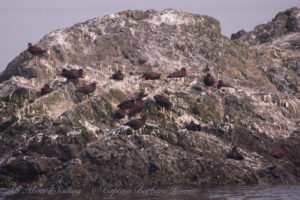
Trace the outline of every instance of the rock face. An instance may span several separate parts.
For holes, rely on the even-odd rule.
[[[299,154],[300,134],[300,59],[299,6],[276,15],[273,21],[255,28],[253,32],[247,33],[242,31],[234,35],[231,40],[221,35],[219,22],[211,17],[192,14],[174,10],[159,12],[153,10],[141,11],[126,11],[86,21],[65,29],[55,31],[45,36],[37,45],[48,50],[47,55],[41,56],[36,62],[28,51],[24,51],[10,63],[0,77],[0,153],[1,157],[0,174],[0,186],[29,185],[35,184],[89,187],[96,186],[117,186],[185,184],[199,185],[211,184],[287,183],[300,181],[300,159]],[[143,98],[145,108],[140,115],[147,114],[150,119],[140,131],[140,135],[133,134],[133,130],[124,125],[128,119],[116,120],[114,114],[118,104],[125,100],[135,98],[141,91],[149,95]],[[231,84],[233,88],[209,88],[204,85],[203,78],[208,71],[216,78]],[[70,69],[83,69],[87,75],[84,79],[69,81],[58,75],[63,68]],[[173,106],[162,115],[152,97],[158,94],[163,95],[169,98]],[[94,93],[87,96],[75,92],[77,87],[95,82],[99,87]],[[190,73],[187,77],[168,80],[165,76],[183,67],[187,68]],[[143,73],[152,71],[162,73],[160,80],[145,80],[141,77]],[[227,155],[233,147],[237,147],[244,160],[227,159]],[[39,90],[46,82],[55,90],[47,95],[40,97]],[[125,75],[124,81],[115,81],[109,78],[120,68]],[[192,121],[199,126],[198,131],[189,131],[184,127]]]
[[[280,37],[283,36],[288,36],[292,37],[288,34],[296,33],[300,33],[300,16],[299,14],[300,10],[300,6],[296,7],[294,7],[283,12],[278,13],[274,19],[270,22],[267,22],[264,24],[256,26],[254,30],[248,33],[243,30],[240,31],[235,34],[232,34],[232,39],[241,39],[247,41],[249,44],[254,45],[266,43],[270,42],[276,39],[284,39]]]

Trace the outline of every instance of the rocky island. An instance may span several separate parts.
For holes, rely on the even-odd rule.
[[[26,50],[9,63],[7,67],[0,75],[0,187],[6,187],[40,185],[52,185],[82,187],[108,186],[121,187],[131,187],[137,185],[161,185],[184,184],[192,185],[278,183],[299,183],[300,177],[300,7],[294,7],[277,14],[272,21],[257,26],[253,31],[247,32],[242,30],[228,38],[222,35],[219,22],[215,18],[170,9],[159,12],[154,10],[140,11],[131,10],[92,19],[65,29],[53,31],[42,38],[36,45],[48,51],[36,59]],[[123,101],[135,98],[141,93],[147,94],[142,98],[144,105],[141,116],[145,115],[149,118],[138,133],[125,124],[130,118],[116,119],[114,114],[118,105]],[[60,75],[63,69],[83,69],[87,75],[80,79],[68,80]],[[231,87],[206,86],[203,81],[208,72],[216,80],[222,80]],[[162,113],[154,100],[154,95],[162,95],[170,101],[170,106]],[[88,95],[75,92],[77,88],[94,82],[99,86],[94,92]],[[167,78],[168,75],[184,67],[189,72],[187,76],[176,78]],[[143,80],[143,73],[154,72],[161,74],[156,80]],[[51,93],[41,96],[40,90],[46,83],[52,88]],[[120,69],[124,75],[122,81],[109,78]]]

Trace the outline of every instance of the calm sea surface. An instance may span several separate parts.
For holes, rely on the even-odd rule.
[[[237,186],[215,187],[190,188],[178,186],[163,188],[152,187],[148,188],[140,187],[132,190],[117,188],[93,188],[89,191],[84,192],[79,189],[73,188],[40,188],[36,187],[28,188],[23,191],[18,188],[0,188],[0,200],[44,200],[56,199],[59,200],[73,200],[71,199],[88,200],[104,199],[107,200],[138,200],[142,199],[149,200],[300,200],[300,185],[253,185],[251,186]]]

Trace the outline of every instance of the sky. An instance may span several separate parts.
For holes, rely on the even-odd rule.
[[[37,43],[44,35],[57,29],[65,28],[86,20],[125,10],[134,9],[142,10],[153,9],[160,11],[168,8],[177,9],[192,13],[203,15],[208,15],[219,20],[221,24],[221,28],[223,35],[230,37],[231,34],[243,29],[247,31],[252,30],[255,26],[271,20],[279,12],[300,4],[300,0],[0,0],[0,25],[1,29],[0,34],[0,72],[4,70],[9,62],[27,48],[27,42]]]

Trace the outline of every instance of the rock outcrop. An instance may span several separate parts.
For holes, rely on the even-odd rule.
[[[273,21],[255,28],[253,32],[247,33],[242,31],[234,35],[231,40],[221,34],[219,22],[211,17],[170,10],[159,12],[153,10],[141,11],[126,11],[86,21],[65,29],[57,30],[50,33],[40,40],[37,45],[48,50],[46,55],[40,56],[36,62],[27,50],[23,52],[10,63],[0,77],[0,153],[1,157],[0,174],[0,186],[57,185],[82,187],[105,186],[117,186],[187,184],[194,185],[221,184],[280,183],[300,182],[300,159],[299,155],[300,131],[300,79],[299,34],[300,14],[298,6],[277,15]],[[128,119],[117,120],[114,115],[117,105],[124,100],[136,97],[141,91],[148,95],[143,98],[145,108],[140,115],[147,114],[150,119],[140,131],[140,135],[134,134],[132,129],[123,125]],[[59,75],[63,68],[83,69],[87,75],[84,79],[67,81]],[[203,85],[203,79],[208,71],[217,79],[221,79],[233,86],[219,89]],[[162,115],[153,97],[158,94],[163,95],[169,98],[173,106]],[[100,87],[89,96],[74,92],[77,87],[95,82]],[[191,73],[186,77],[168,80],[165,76],[183,67]],[[227,159],[227,155],[233,147],[237,147],[244,160]],[[142,74],[154,71],[162,74],[159,80],[143,80]],[[46,82],[55,90],[51,93],[41,97],[38,91]],[[120,68],[125,75],[123,80],[118,82],[109,78]],[[196,131],[187,130],[185,126],[192,121],[198,126]]]

